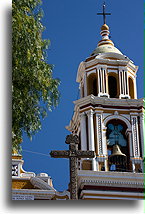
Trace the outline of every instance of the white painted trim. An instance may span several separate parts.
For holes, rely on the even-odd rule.
[[[113,119],[118,119],[124,121],[130,131],[131,129],[131,125],[129,121],[129,120],[122,116],[118,115],[111,115],[107,117],[104,119],[104,126],[106,126],[109,121]]]

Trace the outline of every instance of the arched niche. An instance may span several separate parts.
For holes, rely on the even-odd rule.
[[[126,132],[128,128],[127,124],[122,120],[118,119],[112,119],[108,121],[106,125],[107,130],[106,133],[107,144],[108,160],[108,167],[110,171],[129,171],[131,170],[130,161],[130,155],[129,140],[127,134],[126,136]],[[112,162],[113,157],[115,161],[115,157],[116,159],[116,163]],[[118,151],[117,149],[118,147]],[[118,155],[119,154],[121,155]]]
[[[104,127],[106,127],[108,122],[111,120],[115,119],[116,120],[120,120],[124,122],[127,126],[128,130],[131,131],[131,127],[132,129],[131,124],[128,119],[122,116],[120,116],[116,111],[116,114],[108,116],[104,119]]]
[[[92,73],[94,74],[90,74],[87,78],[87,87],[88,95],[94,94],[92,95],[96,96],[98,95],[98,88],[97,77],[96,73]]]
[[[134,99],[135,98],[134,87],[134,82],[132,78],[130,77],[128,78],[129,86],[129,94],[131,99]]]
[[[119,98],[119,86],[118,75],[115,73],[112,72],[108,74],[108,89],[110,97],[111,98]]]

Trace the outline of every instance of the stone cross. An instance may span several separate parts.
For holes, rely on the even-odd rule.
[[[86,151],[78,150],[79,139],[80,138],[76,135],[71,134],[67,136],[66,139],[65,143],[68,144],[69,144],[69,150],[64,150],[60,151],[54,150],[50,152],[51,157],[56,158],[69,158],[70,162],[70,198],[73,200],[78,200],[78,195],[77,178],[77,168],[78,170],[77,163],[77,159],[80,158],[93,158],[95,156],[95,152],[93,151]]]

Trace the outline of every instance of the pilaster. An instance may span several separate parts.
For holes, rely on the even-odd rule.
[[[125,67],[119,66],[119,83],[120,93],[119,98],[130,98],[129,93],[128,81],[128,77],[127,68]]]
[[[132,131],[133,147],[133,156],[136,157],[140,157],[140,153],[139,142],[139,136],[138,123],[138,119],[136,115],[131,115],[131,119]]]
[[[109,97],[108,93],[108,89],[107,86],[108,88],[107,77],[107,66],[105,65],[97,65],[97,69],[98,83],[98,96],[101,97]]]
[[[96,129],[97,135],[97,145],[98,155],[103,155],[103,139],[102,130],[103,132],[102,127],[102,115],[97,113],[96,114],[96,125],[97,131]]]

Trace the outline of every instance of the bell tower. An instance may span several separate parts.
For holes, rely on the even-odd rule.
[[[78,68],[77,77],[76,81],[79,83],[80,93],[80,99],[74,101],[75,106],[74,109],[74,114],[67,129],[72,133],[78,134],[80,138],[80,149],[95,151],[96,157],[92,159],[80,159],[78,168],[80,173],[87,173],[87,176],[97,173],[96,176],[101,175],[98,173],[110,173],[108,174],[100,174],[110,176],[117,175],[114,173],[127,173],[122,175],[128,175],[133,177],[136,175],[142,176],[143,175],[144,137],[143,129],[144,101],[143,99],[137,99],[136,75],[138,68],[135,64],[116,47],[109,37],[110,31],[105,19],[104,24],[102,25],[100,34],[102,38],[98,43],[96,48],[87,59],[81,62]],[[103,16],[111,14],[105,14],[105,5],[103,5]]]

